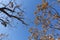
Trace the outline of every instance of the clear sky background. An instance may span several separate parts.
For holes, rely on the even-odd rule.
[[[25,14],[25,22],[27,22],[28,24],[31,24],[28,27],[24,25],[21,22],[19,24],[15,24],[16,22],[14,24],[16,27],[15,28],[9,28],[8,26],[7,28],[4,27],[0,24],[0,33],[5,33],[5,34],[8,34],[8,37],[3,40],[28,40],[28,37],[31,34],[28,32],[29,27],[32,27],[34,24],[33,24],[34,18],[35,16],[34,16],[34,12],[36,10],[36,6],[37,4],[41,3],[41,0],[16,0],[17,3],[18,4],[20,5],[21,4],[22,5],[22,8],[25,11],[24,14]],[[8,3],[9,2],[9,0],[0,0],[1,3],[3,1],[3,3],[5,4],[5,3]],[[58,10],[58,12],[60,12],[60,10],[59,10],[60,8],[57,8],[57,6],[55,7]],[[52,2],[52,0],[50,0],[51,2],[50,3]],[[54,1],[54,0],[53,0]],[[53,5],[54,6],[54,5]],[[16,20],[15,20],[16,21]],[[13,23],[12,23],[13,24]]]

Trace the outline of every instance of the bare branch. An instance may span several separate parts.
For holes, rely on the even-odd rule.
[[[16,12],[14,11],[13,11],[7,8],[3,7],[4,8],[0,8],[0,11],[7,15],[7,16],[15,18],[22,22],[23,24],[27,25],[22,19],[16,16],[11,15],[7,13],[4,9],[9,10],[7,11]]]

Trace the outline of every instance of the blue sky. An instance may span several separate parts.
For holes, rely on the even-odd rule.
[[[6,34],[9,34],[9,36],[7,37],[8,39],[4,39],[4,40],[8,40],[9,39],[9,40],[28,40],[28,37],[31,34],[28,32],[29,27],[32,27],[34,24],[33,25],[34,17],[36,17],[34,16],[34,12],[36,10],[36,6],[37,4],[41,3],[41,0],[16,0],[16,1],[18,4],[22,4],[22,8],[25,11],[24,13],[25,14],[25,22],[26,22],[31,25],[28,26],[23,25],[21,22],[19,24],[15,24],[16,22],[14,24],[16,26],[15,28],[8,28],[9,27],[5,28],[0,24],[0,31],[1,33],[6,33]],[[9,0],[2,0],[4,4],[5,2],[8,3]],[[58,11],[59,12],[59,8],[57,8],[57,6],[55,7]],[[51,0],[52,1],[52,0]],[[1,1],[0,2],[1,2]],[[51,2],[50,2],[51,3]],[[55,5],[54,5],[55,6]],[[15,20],[16,21],[16,20]],[[12,24],[13,24],[13,23]]]

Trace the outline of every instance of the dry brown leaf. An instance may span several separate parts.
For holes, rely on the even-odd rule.
[[[50,38],[49,40],[54,40],[54,38]]]
[[[44,36],[39,39],[41,40],[48,40],[49,39],[45,34]]]
[[[50,24],[51,23],[49,19],[47,23]]]
[[[41,6],[40,8],[41,5],[37,5],[37,10],[40,11],[41,10]]]
[[[60,38],[57,39],[60,40]]]
[[[37,12],[37,11],[35,11],[34,13],[36,16]]]
[[[39,24],[39,19],[38,21],[39,17],[38,15],[35,19],[34,23],[37,25]]]
[[[30,28],[29,31],[31,34],[33,30],[33,28]]]
[[[46,3],[42,4],[42,9],[46,9],[48,5],[47,1]]]
[[[33,37],[36,38],[37,38],[39,34],[37,33],[39,32],[35,32],[34,34],[33,32]]]
[[[42,25],[42,28],[45,28],[45,25]]]
[[[10,6],[9,4],[10,8],[13,8],[14,4],[13,6],[13,2],[10,2]]]

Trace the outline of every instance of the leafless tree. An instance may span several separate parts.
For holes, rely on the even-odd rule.
[[[5,5],[4,3],[0,3],[1,4],[4,6],[0,8],[0,14],[3,14],[1,15],[0,16],[1,16],[5,14],[6,15],[5,19],[6,18],[5,20],[4,17],[2,17],[0,18],[1,24],[2,24],[6,27],[8,23],[9,25],[10,21],[8,18],[14,19],[12,18],[14,18],[20,21],[21,21],[22,24],[27,25],[24,21],[23,15],[24,17],[23,13],[25,12],[20,8],[21,6],[16,3],[15,0],[12,2],[12,0],[7,4]],[[16,10],[17,8],[18,10],[19,11]],[[14,6],[14,4],[15,4],[15,5]],[[15,14],[17,15],[14,15]]]
[[[7,27],[8,24],[10,27],[13,27],[12,23],[10,23],[17,19],[18,21],[21,21],[22,24],[24,24],[24,25],[29,25],[24,21],[24,10],[21,9],[21,5],[18,5],[15,0],[10,0],[8,4],[2,3],[0,2],[0,4],[2,4],[4,6],[0,7],[0,22],[4,27]],[[7,37],[7,35],[2,33],[0,34],[0,40],[4,39],[5,37]],[[15,21],[14,23],[16,23]],[[17,10],[19,10],[17,11]],[[13,20],[13,19],[15,19]],[[13,21],[12,20],[13,20]]]

